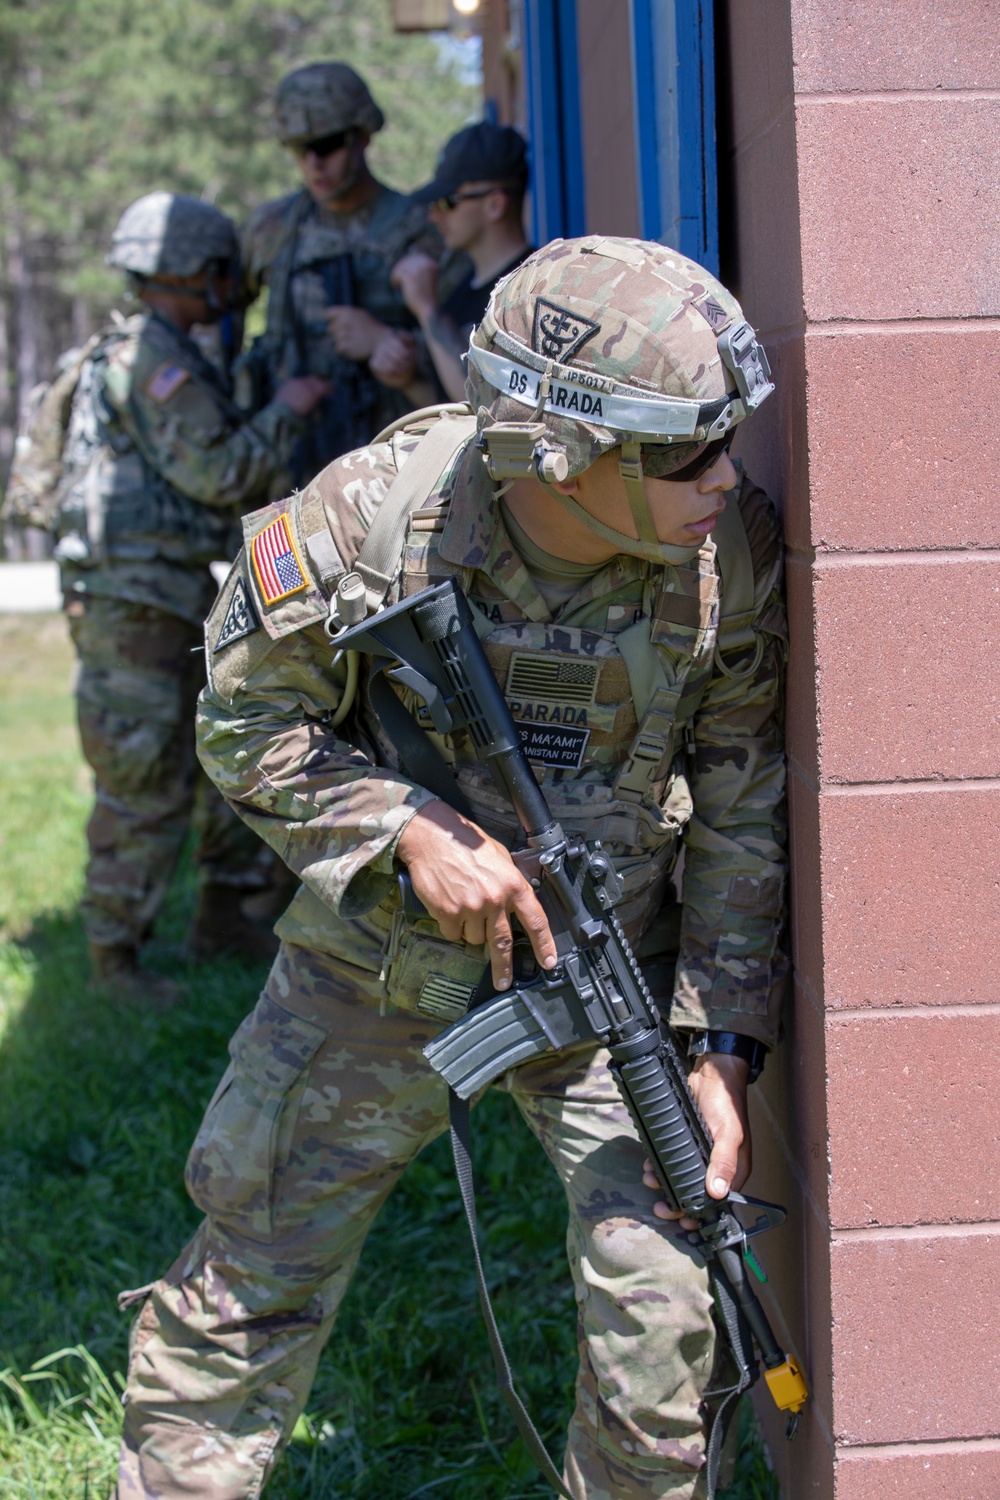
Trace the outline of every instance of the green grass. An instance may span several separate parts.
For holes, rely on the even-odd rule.
[[[114,1468],[129,1320],[115,1308],[118,1289],[143,1285],[164,1270],[198,1220],[181,1183],[186,1150],[226,1058],[227,1038],[256,997],[264,972],[231,960],[190,968],[175,956],[194,898],[188,871],[174,882],[151,958],[152,965],[187,982],[186,1003],[168,1016],[117,1009],[86,994],[85,942],[75,909],[80,890],[90,780],[78,754],[69,693],[71,653],[60,618],[0,618],[0,1500],[105,1500]],[[269,1500],[533,1500],[551,1493],[536,1474],[496,1396],[448,1148],[442,1140],[413,1165],[373,1231],[304,1418],[267,1492]],[[574,1370],[574,1308],[564,1261],[565,1212],[560,1188],[506,1096],[497,1095],[477,1111],[475,1152],[490,1279],[522,1390],[549,1445],[558,1452],[571,1401]],[[735,1485],[724,1500],[774,1500],[778,1493],[747,1410]]]

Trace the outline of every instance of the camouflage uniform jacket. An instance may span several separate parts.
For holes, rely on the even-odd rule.
[[[288,451],[302,421],[283,403],[273,402],[250,420],[235,406],[219,373],[187,335],[155,313],[142,312],[104,335],[83,367],[64,449],[56,551],[65,591],[111,597],[160,608],[200,625],[216,593],[207,563],[233,555],[239,542],[239,516],[246,503],[264,503],[283,474]]]
[[[687,567],[661,567],[619,554],[552,617],[508,537],[479,453],[466,443],[412,518],[397,590],[409,595],[446,574],[456,575],[483,618],[480,633],[554,812],[568,830],[602,840],[624,878],[626,895],[620,914],[661,995],[674,994],[671,1017],[678,1026],[734,1029],[774,1043],[786,964],[782,949],[786,829],[780,704],[785,641],[779,530],[767,497],[745,478],[728,502],[739,506],[753,563],[753,645],[723,659],[716,649],[720,585],[715,543],[709,538]],[[418,987],[434,967],[471,984],[483,970],[484,950],[443,943],[432,921],[401,932],[392,862],[399,833],[431,795],[404,775],[366,700],[363,677],[355,706],[339,731],[330,726],[345,680],[324,630],[332,584],[351,566],[377,507],[417,439],[411,429],[329,466],[301,494],[245,519],[246,544],[206,626],[208,681],[199,710],[199,755],[217,786],[305,883],[277,929],[283,938],[383,972],[391,1004],[420,1011]],[[437,741],[487,832],[512,840],[517,825],[460,735]],[[659,686],[640,705],[615,637],[638,620],[660,663]],[[289,566],[278,582],[267,574],[267,557],[282,548]],[[670,880],[684,844],[682,899],[677,903]]]
[[[349,255],[354,306],[362,308],[387,327],[414,330],[417,324],[390,279],[393,266],[406,251],[418,246],[438,255],[441,243],[427,222],[425,209],[380,183],[375,199],[349,214],[337,214],[318,205],[305,189],[259,206],[250,217],[241,235],[241,257],[247,294],[253,300],[267,284],[269,291],[266,330],[255,351],[266,359],[270,386],[289,376],[309,373],[336,380],[344,362],[331,341],[324,312],[332,299],[323,269],[342,255]],[[411,408],[402,392],[378,384],[371,436]]]

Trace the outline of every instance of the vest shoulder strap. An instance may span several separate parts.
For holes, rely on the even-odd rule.
[[[403,465],[385,496],[359,552],[353,569],[364,581],[368,613],[372,613],[381,607],[398,570],[412,511],[424,502],[461,448],[475,432],[475,416],[452,413],[444,414],[432,425]]]

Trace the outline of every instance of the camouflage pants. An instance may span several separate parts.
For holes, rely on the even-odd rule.
[[[197,829],[196,859],[203,882],[255,886],[265,883],[273,856],[230,809],[199,767],[194,747],[194,711],[204,676],[200,629],[166,611],[114,599],[72,596],[65,601],[70,630],[78,656],[77,707],[83,753],[95,776],[95,805],[87,826],[88,860],[82,910],[88,937],[94,943],[141,945],[149,936],[190,823]]]
[[[169,1272],[150,1289],[123,1296],[123,1306],[146,1297],[134,1329],[117,1494],[120,1500],[241,1500],[257,1498],[309,1395],[319,1357],[375,1215],[408,1163],[447,1126],[447,1089],[422,1058],[421,1047],[438,1028],[415,1014],[378,1012],[379,977],[314,951],[283,943],[261,998],[231,1041],[231,1064],[207,1111],[187,1165],[188,1190],[207,1218]],[[704,1495],[702,1403],[717,1351],[706,1272],[689,1247],[651,1214],[655,1195],[640,1182],[643,1151],[605,1066],[605,1054],[586,1048],[524,1064],[502,1081],[563,1181],[569,1204],[568,1254],[578,1303],[580,1366],[565,1463],[566,1484],[577,1500],[690,1500]]]

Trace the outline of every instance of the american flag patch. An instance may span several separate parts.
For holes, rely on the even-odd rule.
[[[269,606],[307,587],[308,583],[289,528],[287,513],[283,513],[254,537],[251,544],[251,559],[257,581],[265,604]]]
[[[190,377],[189,372],[176,364],[164,363],[157,368],[146,385],[146,393],[161,403],[167,401]]]

